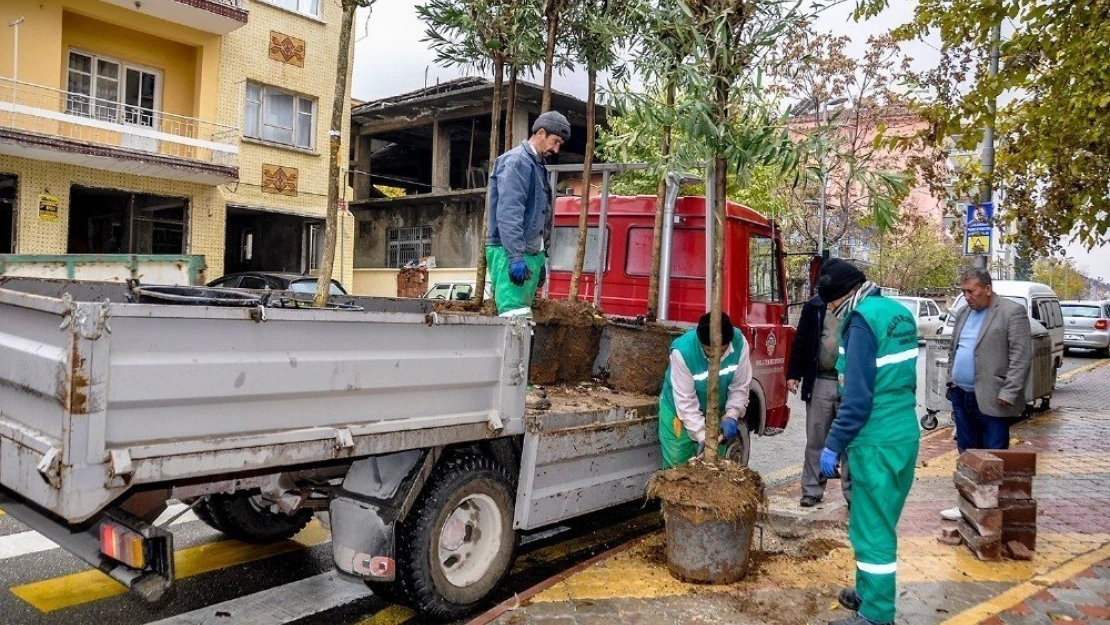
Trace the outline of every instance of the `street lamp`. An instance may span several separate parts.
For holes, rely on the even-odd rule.
[[[819,146],[819,162],[821,183],[818,203],[819,207],[819,216],[818,254],[823,260],[825,248],[826,189],[828,181],[828,171],[825,162],[825,150],[824,141]],[[829,121],[829,108],[848,102],[850,98],[840,97],[834,99],[821,102],[815,100],[807,101],[796,106],[792,112],[796,117],[807,113],[815,108],[819,109],[818,121],[820,125],[827,126]]]

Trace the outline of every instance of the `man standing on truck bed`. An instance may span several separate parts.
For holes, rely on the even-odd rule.
[[[699,319],[698,326],[673,341],[670,347],[670,363],[667,369],[660,398],[658,426],[664,468],[670,468],[686,462],[701,450],[705,443],[705,413],[707,409],[707,394],[710,341],[710,314],[706,313]],[[719,414],[723,414],[720,429],[726,441],[739,435],[739,428],[748,426],[742,419],[748,405],[752,370],[747,346],[742,333],[734,328],[727,314],[721,313],[722,345],[726,346],[721,358],[719,385]]]
[[[545,278],[544,269],[551,216],[550,191],[544,159],[559,152],[561,145],[570,138],[571,128],[567,118],[557,111],[549,111],[540,115],[532,126],[533,135],[526,141],[497,158],[489,183],[489,229],[485,251],[489,273],[492,279],[498,314],[505,317],[532,317],[531,306],[538,288]]]
[[[861,625],[893,623],[895,615],[897,554],[897,525],[913,481],[920,440],[916,411],[916,362],[918,353],[916,321],[904,306],[880,294],[878,286],[865,280],[862,272],[855,284],[834,281],[828,274],[819,279],[818,291],[829,304],[830,312],[841,318],[841,353],[837,366],[842,382],[842,400],[820,459],[822,473],[828,478],[836,474],[839,457],[847,453],[853,473],[853,501],[849,511],[849,536],[856,558],[856,588],[842,590],[839,599],[843,606],[857,613],[852,617],[835,622],[831,625]]]

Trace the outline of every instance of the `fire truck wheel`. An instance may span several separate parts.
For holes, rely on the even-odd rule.
[[[504,468],[490,458],[474,455],[462,455],[451,459],[438,469],[399,532],[397,577],[409,603],[424,613],[439,620],[455,620],[474,610],[498,585],[510,569],[517,544],[517,536],[513,528],[514,500],[512,481]]]
[[[261,544],[275,542],[290,538],[304,528],[312,518],[312,511],[305,509],[299,510],[290,515],[273,509],[262,500],[258,490],[249,490],[226,494],[208,495],[207,504],[217,528],[229,536],[245,542]]]

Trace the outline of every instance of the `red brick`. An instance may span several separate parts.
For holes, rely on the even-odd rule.
[[[958,506],[965,521],[973,527],[982,537],[1000,537],[1003,524],[1002,510],[998,508],[979,508],[963,497],[959,497]]]
[[[1032,499],[1032,476],[1004,476],[999,493],[999,497],[1003,499]]]
[[[1093,605],[1076,605],[1076,609],[1088,617],[1094,619],[1110,619],[1110,607]]]
[[[958,521],[959,532],[964,541],[972,551],[980,560],[987,561],[997,561],[1001,559],[1001,547],[1002,543],[999,537],[986,537],[979,535],[975,528],[970,525],[965,521]]]
[[[1008,543],[1017,541],[1022,544],[1031,551],[1036,551],[1036,543],[1037,531],[1035,526],[1004,526],[1002,532],[1002,542]]]
[[[1024,603],[1020,603],[1006,611],[1007,613],[1012,615],[1019,616],[1031,616],[1035,613],[1028,604]]]
[[[987,450],[972,449],[966,451],[958,457],[957,470],[963,469],[963,474],[979,484],[990,484],[1000,482],[1003,477],[1003,462]]]
[[[999,506],[1001,511],[1003,526],[1009,527],[1010,526],[1022,525],[1035,526],[1037,522],[1037,501],[1030,499],[1026,500],[1018,499],[1000,499]]]
[[[1033,554],[1024,544],[1016,541],[1012,541],[1007,543],[1006,544],[1006,550],[1012,559],[1024,561],[1032,560]]]
[[[998,507],[999,491],[999,484],[992,485],[978,484],[957,470],[953,475],[953,481],[956,488],[962,496],[975,505],[975,507],[983,509]]]
[[[938,542],[948,545],[957,546],[962,543],[962,539],[959,533],[959,529],[957,523],[953,521],[944,520],[938,533],[937,538]]]
[[[1036,475],[1037,455],[1036,451],[1024,451],[1023,450],[991,450],[990,453],[1002,460],[1004,474],[1009,477],[1016,476],[1031,476]]]

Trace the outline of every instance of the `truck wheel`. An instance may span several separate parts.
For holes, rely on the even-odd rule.
[[[728,443],[726,450],[725,457],[730,460],[742,466],[748,466],[751,448],[751,434],[746,423],[740,423],[739,434],[736,438]]]
[[[225,530],[215,518],[211,511],[207,497],[201,497],[198,502],[192,509],[195,515],[203,522],[210,527],[221,532],[225,532]],[[193,499],[183,502],[192,505],[196,499]]]
[[[511,480],[505,469],[488,457],[465,455],[449,460],[437,473],[400,529],[397,553],[400,561],[397,570],[398,581],[410,603],[425,614],[441,620],[455,620],[474,610],[487,595],[496,588],[508,571],[513,561],[517,540],[513,527],[514,499]]]
[[[273,511],[269,506],[265,506],[257,489],[226,494],[217,494],[208,496],[207,505],[215,522],[214,526],[229,536],[245,542],[261,544],[275,542],[290,538],[304,528],[312,518],[311,510],[298,510],[292,515]]]

